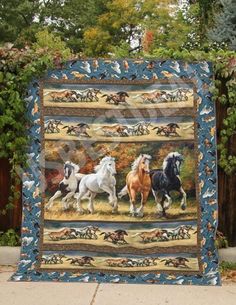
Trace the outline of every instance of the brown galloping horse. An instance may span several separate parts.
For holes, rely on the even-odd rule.
[[[140,232],[133,235],[132,235],[133,237],[138,236],[141,238],[144,243],[147,242],[152,242],[157,241],[158,238],[161,238],[162,234],[162,231],[159,229],[154,229],[156,230],[146,231]]]
[[[51,232],[48,234],[51,240],[56,241],[63,239],[65,239],[69,234],[71,230],[70,228],[65,228],[57,232]]]
[[[54,91],[49,93],[50,96],[53,101],[59,101],[61,102],[66,101],[64,100],[72,96],[72,92],[68,90],[63,90],[65,91]]]
[[[151,181],[149,173],[149,164],[152,157],[146,154],[142,154],[132,163],[132,170],[127,174],[126,179],[126,186],[122,189],[118,195],[121,199],[124,195],[128,194],[130,199],[130,212],[132,216],[143,217],[144,207],[148,197],[150,191],[151,185]],[[135,206],[137,193],[141,193],[141,204],[138,210]]]

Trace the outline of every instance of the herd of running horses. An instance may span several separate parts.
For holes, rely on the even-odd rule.
[[[161,263],[165,262],[164,265],[168,267],[183,268],[191,269],[186,263],[190,261],[187,258],[179,256],[174,258],[165,258],[161,259],[158,257],[133,258],[113,258],[103,259],[104,266],[113,267],[125,268],[158,266],[158,261]],[[70,265],[81,267],[94,267],[97,259],[90,256],[74,257],[68,257],[63,254],[51,254],[47,255],[43,255],[41,259],[41,264],[47,265],[64,264],[64,262],[70,262]]]
[[[176,130],[181,128],[178,123],[171,122],[165,125],[157,126],[154,127],[151,122],[143,121],[137,123],[128,125],[118,124],[120,123],[110,125],[106,125],[100,126],[94,129],[95,132],[101,132],[103,136],[108,137],[120,137],[139,136],[150,135],[150,128],[156,131],[156,135],[159,135],[168,137],[173,136],[178,137],[180,136]],[[82,122],[75,125],[69,125],[71,126],[66,125],[62,127],[62,129],[66,129],[66,134],[75,136],[82,137],[91,138],[88,131],[92,128],[86,123]],[[45,133],[50,134],[59,133],[61,132],[61,126],[64,125],[61,120],[51,119],[46,121],[44,125],[44,129]],[[191,125],[189,128],[193,126]]]
[[[116,245],[123,245],[128,243],[125,237],[130,235],[130,233],[123,229],[118,229],[113,231],[109,231],[103,232],[100,228],[96,226],[91,225],[80,229],[70,228],[66,227],[58,231],[52,231],[44,233],[45,237],[47,234],[50,240],[55,242],[65,240],[81,239],[90,240],[97,240],[101,235],[104,241],[109,242]],[[190,239],[191,237],[190,231],[194,230],[191,225],[181,225],[177,227],[172,229],[163,229],[155,228],[148,231],[142,231],[131,235],[132,239],[138,237],[140,242],[147,243],[160,242],[164,242],[174,240],[186,239]],[[197,232],[195,230],[194,234]]]
[[[120,105],[128,105],[127,98],[131,98],[128,92],[122,91],[106,94],[108,93],[102,93],[100,89],[94,88],[88,88],[84,90],[72,90],[64,89],[66,90],[46,92],[44,96],[49,95],[52,102],[65,102],[63,103],[70,102],[99,102],[100,99],[101,98],[105,98],[105,102],[109,104]],[[191,90],[187,88],[178,88],[166,91],[164,90],[155,90],[148,92],[138,94],[132,97],[133,100],[140,98],[143,103],[152,103],[175,102],[179,102],[188,101],[188,96],[191,92]],[[98,96],[100,94],[100,98]]]

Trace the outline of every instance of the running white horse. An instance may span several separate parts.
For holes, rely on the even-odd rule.
[[[90,194],[88,206],[88,210],[92,215],[94,212],[94,200],[95,196],[99,193],[105,193],[109,194],[109,202],[112,206],[113,212],[117,212],[118,208],[116,193],[116,180],[114,176],[116,173],[115,163],[115,159],[109,156],[105,156],[100,162],[94,169],[96,173],[89,174],[84,176],[81,180],[79,186],[79,192],[74,195],[77,200],[77,211],[83,214],[84,210],[81,206],[81,199],[89,192]]]
[[[68,209],[68,202],[70,198],[74,195],[77,189],[78,185],[79,182],[84,175],[80,173],[78,173],[80,169],[79,165],[75,164],[70,161],[66,161],[64,165],[64,176],[63,180],[59,183],[59,188],[56,192],[49,200],[45,207],[47,210],[51,209],[54,203],[54,200],[64,195],[64,196],[61,201],[63,205],[64,210]]]

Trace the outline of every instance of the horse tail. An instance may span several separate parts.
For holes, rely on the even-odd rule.
[[[122,190],[118,193],[118,198],[120,199],[124,196],[128,194],[128,190],[127,185],[125,185]]]
[[[102,129],[104,127],[99,126],[101,127],[94,128],[93,130],[96,130],[94,131]]]
[[[151,129],[153,130],[160,128],[157,126],[153,128]]]
[[[68,128],[70,126],[65,126],[63,127],[61,128],[63,129]]]
[[[102,235],[106,234],[106,232],[101,232],[100,235]]]
[[[105,94],[100,97],[107,97],[108,95],[109,94]]]

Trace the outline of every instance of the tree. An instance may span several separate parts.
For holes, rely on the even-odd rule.
[[[56,53],[60,54],[61,58],[63,59],[67,59],[71,57],[71,53],[70,49],[66,46],[66,42],[62,41],[60,37],[55,35],[56,34],[51,33],[46,29],[42,30],[35,34],[36,41],[33,45],[33,49],[36,50],[40,50],[44,49],[48,54],[55,55]]]
[[[158,19],[153,20],[149,20],[146,23],[146,30],[147,28],[146,36],[144,36],[143,42],[144,46],[148,44],[147,50],[150,54],[155,48],[161,48],[176,49],[178,50],[184,46],[186,47],[186,45],[189,39],[189,35],[192,30],[192,25],[188,18],[184,18],[183,13],[177,10],[178,11],[173,12],[173,10],[164,7],[159,10],[160,15]],[[150,40],[150,36],[152,41],[147,43],[147,40]],[[178,39],[175,38],[178,37]]]
[[[102,29],[103,28],[97,27],[92,27],[85,31],[83,39],[85,52],[87,56],[91,56],[98,55],[103,56],[109,53],[112,49],[110,44],[111,36],[109,32]]]
[[[18,38],[21,42],[20,36],[24,33],[28,35],[28,39],[32,37],[37,30],[39,25],[36,18],[39,13],[41,4],[39,0],[15,0],[14,2],[7,0],[1,0],[0,7],[0,43],[9,42],[15,42]]]
[[[45,0],[42,9],[41,13],[39,17],[40,23],[47,26],[51,31],[57,32],[66,43],[73,51],[77,52],[81,52],[84,47],[83,37],[84,33],[87,28],[95,26],[98,17],[105,9],[105,5],[104,7],[105,0],[62,0]]]
[[[71,49],[77,52],[82,52],[84,44],[82,39],[84,32],[87,28],[95,25],[97,21],[98,16],[106,11],[104,4],[105,0],[51,0],[44,0],[40,1],[36,0],[16,0],[12,1],[6,0],[1,0],[0,7],[0,42],[12,42],[17,46],[22,46],[36,42],[36,33],[46,28],[51,32],[54,32],[64,40]]]
[[[225,42],[229,47],[231,49],[236,50],[236,1],[234,0],[220,0],[220,5],[221,3],[222,8],[220,12],[215,14],[214,17],[214,24],[213,28],[209,31],[209,38],[219,43]]]
[[[104,55],[100,51],[104,48],[116,53],[117,49],[119,54],[124,54],[128,51],[129,54],[136,51],[141,51],[142,47],[142,40],[147,24],[150,24],[161,17],[162,12],[168,10],[167,4],[175,2],[170,0],[161,1],[159,0],[144,0],[146,1],[138,0],[110,0],[106,2],[106,11],[99,16],[96,25],[86,30],[84,35],[86,43],[85,49],[85,53],[95,56]],[[100,38],[101,34],[96,37],[92,36],[93,44],[99,44],[101,48],[97,49],[91,48],[91,43],[89,43],[90,35],[91,31],[95,33],[106,33],[107,38],[103,44]],[[125,50],[128,45],[129,49]]]

